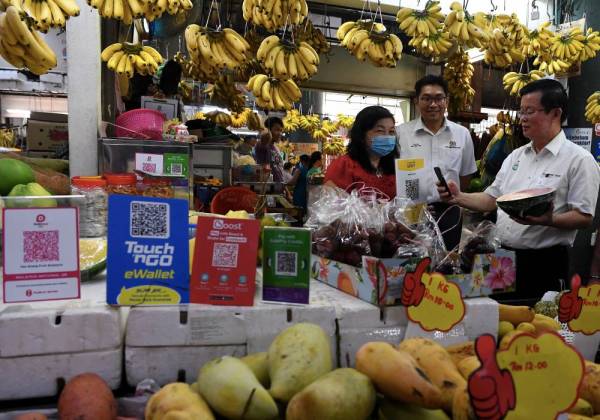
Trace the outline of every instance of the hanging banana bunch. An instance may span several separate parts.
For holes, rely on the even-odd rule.
[[[317,53],[309,44],[303,41],[296,44],[291,42],[281,40],[277,35],[271,35],[263,40],[259,48],[256,56],[258,60],[262,65],[265,71],[277,79],[284,80],[290,78],[303,81],[307,80],[315,74],[320,61]]]
[[[160,53],[150,46],[144,46],[141,44],[126,43],[115,43],[108,46],[102,51],[101,56],[102,61],[107,62],[107,69],[114,71],[121,75],[125,75],[129,78],[133,77],[134,73],[142,75],[154,75],[164,60]]]
[[[308,15],[308,6],[306,0],[244,0],[242,6],[243,18],[248,22],[264,27],[267,31],[272,32],[283,28],[286,24],[295,25],[299,25],[305,20]]]
[[[346,146],[344,145],[344,141],[341,137],[337,136],[333,136],[327,140],[323,142],[322,146],[322,150],[324,154],[334,156],[338,156],[346,154]]]
[[[480,26],[480,20],[469,14],[463,7],[462,3],[455,1],[450,5],[451,11],[447,16],[444,23],[446,30],[450,35],[450,39],[455,40],[461,45],[471,48],[483,48],[490,41],[490,34],[488,33],[487,26]]]
[[[453,48],[454,44],[450,39],[450,34],[441,30],[424,37],[420,36],[412,38],[409,42],[409,45],[415,48],[418,53],[424,56],[438,58],[446,56]]]
[[[281,153],[288,155],[293,154],[295,150],[295,148],[294,144],[290,143],[288,139],[284,141],[280,142],[277,146]]]
[[[219,76],[218,72],[213,67],[204,65],[201,63],[196,63],[186,58],[182,52],[177,52],[173,59],[176,62],[182,67],[182,76],[185,78],[201,82],[208,82],[213,83]]]
[[[182,80],[182,81],[179,82],[178,87],[178,92],[184,102],[189,102],[192,100],[193,88],[188,82]]]
[[[580,52],[578,59],[579,62],[584,62],[595,57],[600,49],[600,32],[596,31],[589,27],[586,32],[585,39],[581,41],[583,48]]]
[[[234,78],[236,82],[241,82],[246,83],[252,75],[264,72],[263,68],[260,62],[256,59],[255,55],[245,63],[233,71]]]
[[[339,129],[340,125],[339,121],[333,121],[328,119],[324,119],[322,122],[322,130],[330,134],[336,133]]]
[[[504,75],[503,80],[504,89],[512,96],[520,96],[520,90],[528,84],[536,80],[542,79],[545,75],[542,71],[537,70],[533,70],[528,73],[522,73],[510,72]]]
[[[556,35],[547,28],[551,25],[551,21],[547,21],[538,26],[539,27],[531,31],[527,31],[527,42],[523,48],[523,54],[528,57],[531,57],[539,55],[545,51],[549,51],[552,42],[552,38]]]
[[[212,103],[226,108],[234,112],[241,112],[245,106],[246,102],[246,99],[243,93],[236,87],[234,78],[232,74],[219,74],[218,78],[203,91],[208,95]]]
[[[253,111],[248,114],[247,121],[247,127],[249,130],[258,131],[262,131],[264,128],[262,121],[260,117],[256,112]]]
[[[244,38],[234,30],[230,28],[226,28],[222,30],[214,30],[194,24],[187,26],[185,33],[185,40],[188,53],[194,62],[199,63],[206,62],[206,64],[218,70],[227,69],[233,70],[247,62],[249,58],[250,46]]]
[[[347,129],[351,128],[354,122],[354,117],[345,115],[343,114],[338,114],[337,116],[337,120],[339,124],[339,126]]]
[[[575,27],[563,34],[555,34],[554,38],[551,39],[551,54],[558,59],[571,64],[577,61],[581,51],[584,49],[584,45],[582,41],[584,41],[586,37],[580,28]]]
[[[216,124],[221,126],[223,127],[227,127],[231,126],[232,122],[231,116],[227,113],[220,111],[213,111],[206,114],[206,117],[212,121]]]
[[[545,52],[537,56],[532,64],[539,67],[537,69],[547,74],[563,73],[571,67],[571,63],[563,60],[554,55],[550,53]]]
[[[448,88],[450,100],[449,107],[449,113],[454,114],[465,109],[469,106],[473,99],[476,91],[471,87],[471,80],[474,73],[474,67],[470,62],[468,54],[459,50],[457,53],[450,57],[444,69],[443,76],[448,83]]]
[[[439,5],[439,1],[433,1],[431,0],[426,3],[424,10],[421,11],[405,7],[400,9],[396,16],[396,20],[399,25],[399,28],[411,37],[427,37],[438,32],[442,28],[444,20],[444,16],[441,12],[441,6]]]
[[[249,79],[247,87],[254,95],[256,99],[256,104],[262,108],[269,110],[291,110],[293,107],[293,103],[299,101],[302,95],[300,90],[294,81],[290,79],[284,80],[275,79],[263,74],[258,74],[253,76]]]
[[[20,11],[26,12],[35,22],[35,28],[43,32],[47,32],[52,27],[57,27],[64,28],[68,19],[80,15],[80,10],[75,0],[3,0],[6,8],[11,5],[16,7]]]
[[[297,109],[287,110],[286,114],[282,120],[284,125],[282,130],[286,133],[291,133],[297,130],[300,126],[300,113]]]
[[[309,132],[309,133],[314,131],[320,129],[321,125],[321,118],[317,115],[314,114],[310,115],[301,115],[298,120],[300,128],[301,128]]]
[[[323,33],[320,29],[314,27],[313,23],[307,19],[303,25],[297,26],[294,29],[294,38],[298,41],[302,41],[306,42],[319,54],[327,54],[331,50],[331,46]]]
[[[240,128],[246,126],[248,122],[248,118],[249,116],[252,112],[252,110],[248,108],[243,108],[242,112],[236,113],[231,113],[230,120],[231,118],[231,127],[236,128]]]
[[[503,20],[503,16],[507,17],[510,19],[507,15],[487,14],[483,12],[478,12],[474,14],[474,21],[477,26],[483,28],[489,32],[493,31],[495,29],[499,29],[503,26],[502,22]]]
[[[523,62],[526,58],[523,52],[525,46],[527,42],[526,28],[520,23],[517,16],[514,14],[510,16],[506,15],[498,15],[497,20],[500,26],[493,29],[489,41],[482,51],[485,51],[484,60],[487,64],[500,68],[505,68],[515,64]]]
[[[600,91],[596,91],[587,98],[586,106],[585,111],[585,116],[586,120],[592,124],[596,124],[600,123]]]
[[[165,12],[171,15],[175,15],[182,12],[190,10],[193,8],[193,4],[191,0],[139,0],[145,3],[146,9],[152,17],[157,18],[161,16]],[[113,0],[118,1],[120,0]]]
[[[51,69],[57,66],[57,61],[55,53],[47,44],[35,29],[35,21],[25,13],[13,5],[6,7],[6,11],[0,14],[0,54],[8,63],[17,68],[26,68],[36,75],[46,74]]]
[[[355,21],[344,22],[338,29],[337,36],[343,46],[360,61],[364,61],[368,58],[372,64],[378,67],[395,67],[397,62],[401,57],[403,46],[400,39],[396,35],[387,33],[384,25],[376,23],[370,20]]]

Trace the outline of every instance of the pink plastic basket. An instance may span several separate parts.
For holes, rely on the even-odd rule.
[[[162,140],[163,125],[165,118],[161,112],[155,110],[145,109],[136,109],[123,113],[117,117],[115,123],[115,137],[124,137],[140,139],[145,139]]]

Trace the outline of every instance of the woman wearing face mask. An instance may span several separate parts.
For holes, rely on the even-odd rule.
[[[334,160],[329,167],[325,176],[325,183],[348,191],[365,186],[375,188],[387,195],[390,199],[396,196],[395,173],[394,161],[399,155],[396,144],[395,121],[390,111],[383,107],[377,106],[369,106],[359,112],[350,131],[350,141],[347,147],[347,154]]]

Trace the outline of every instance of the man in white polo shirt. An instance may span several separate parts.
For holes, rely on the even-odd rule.
[[[573,243],[577,230],[588,227],[592,224],[600,182],[600,170],[593,156],[579,146],[567,140],[560,124],[566,119],[568,98],[566,92],[560,83],[554,80],[543,79],[531,83],[521,90],[520,119],[524,134],[531,142],[513,151],[505,160],[493,183],[485,192],[469,194],[460,192],[455,182],[449,183],[452,198],[438,186],[442,199],[473,210],[486,212],[496,210],[496,200],[499,196],[525,189],[547,187],[556,188],[553,208],[540,217],[529,216],[523,219],[511,218],[499,208],[497,224],[502,246],[517,251],[517,297],[521,299],[540,298],[547,290],[561,290],[559,279],[568,280],[568,249]]]
[[[454,207],[447,211],[448,204],[441,202],[436,186],[437,180],[433,168],[439,167],[446,180],[452,180],[464,190],[468,187],[470,177],[477,171],[474,155],[473,143],[469,132],[466,128],[448,120],[445,116],[448,100],[448,89],[446,81],[440,76],[429,75],[419,80],[415,85],[416,98],[415,102],[421,116],[396,128],[401,159],[423,158],[427,169],[427,179],[419,183],[419,196],[433,207],[434,212],[438,218],[443,215],[438,221],[440,229],[444,233],[444,240],[448,249],[452,249],[459,244],[462,227],[459,207]]]

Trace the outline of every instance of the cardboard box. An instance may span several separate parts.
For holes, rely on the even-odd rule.
[[[360,299],[378,306],[391,306],[400,305],[404,277],[407,272],[413,271],[419,259],[379,259],[374,257],[362,256],[362,267],[356,267],[318,256],[313,254],[311,260],[311,277],[352,295]],[[479,254],[475,256],[473,270],[470,274],[450,275],[445,277],[460,287],[463,298],[487,296],[497,293],[512,291],[515,287],[516,276],[515,271],[516,262],[515,252],[499,249],[493,254]]]
[[[27,124],[27,150],[42,151],[54,151],[66,147],[68,143],[68,114],[44,113],[33,112]]]

